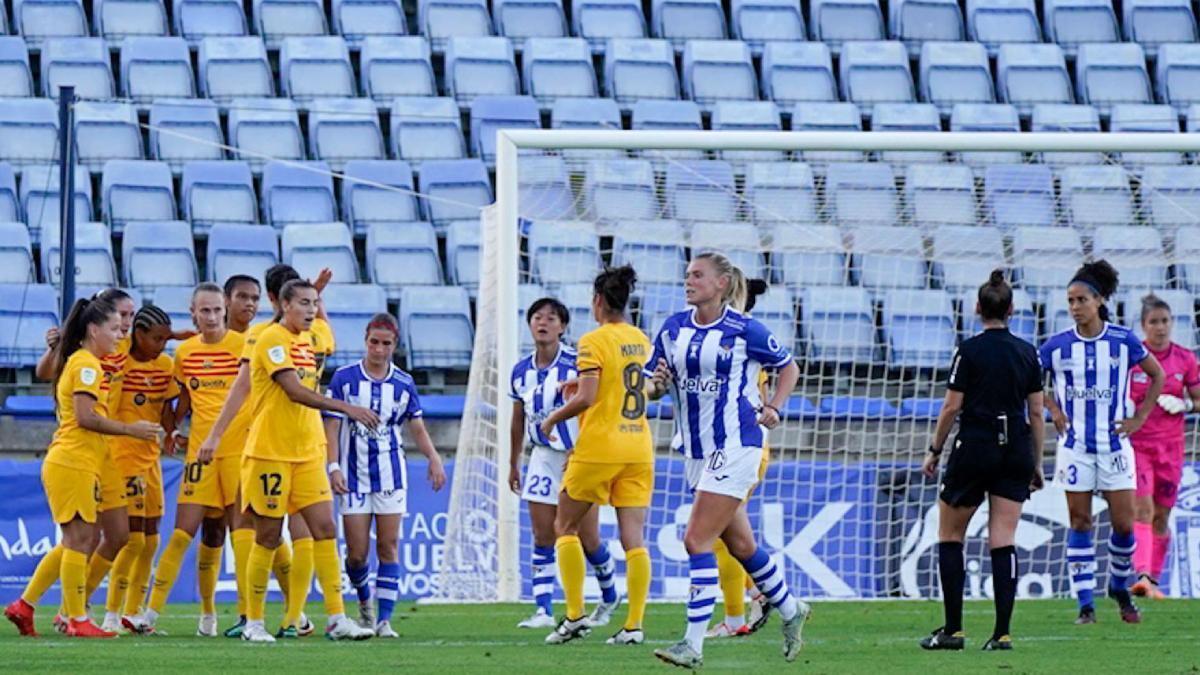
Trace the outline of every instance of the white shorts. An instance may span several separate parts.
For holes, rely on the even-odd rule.
[[[1136,488],[1136,470],[1134,450],[1128,444],[1119,452],[1104,452],[1096,454],[1078,452],[1069,448],[1059,446],[1056,457],[1055,484],[1068,492],[1083,492],[1133,490]]]
[[[533,446],[527,466],[521,494],[523,500],[530,502],[557,506],[567,457],[567,453],[542,446]]]
[[[343,515],[393,515],[406,513],[406,490],[398,489],[398,490],[369,493],[351,493],[338,496],[338,504]]]
[[[727,496],[742,500],[746,498],[759,480],[759,470],[763,457],[763,449],[759,447],[736,447],[713,451],[703,462],[700,476],[695,489],[700,491]]]

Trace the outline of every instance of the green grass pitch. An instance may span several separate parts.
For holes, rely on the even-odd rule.
[[[653,658],[652,649],[676,640],[682,633],[684,612],[682,604],[651,604],[647,618],[647,645],[612,647],[603,641],[616,627],[600,629],[580,642],[554,647],[541,644],[546,631],[522,631],[514,626],[528,611],[527,605],[476,605],[418,606],[403,604],[397,610],[398,640],[373,640],[362,643],[332,643],[317,636],[267,645],[248,645],[231,639],[194,637],[197,606],[173,605],[160,623],[170,637],[128,637],[103,641],[70,640],[49,632],[50,607],[39,610],[38,639],[19,638],[10,625],[0,626],[0,668],[1,672],[80,673],[90,672],[227,673],[254,671],[266,674],[411,672],[450,675],[490,672],[578,675],[583,673],[676,672]],[[941,606],[935,602],[838,602],[817,604],[805,631],[806,646],[796,663],[788,665],[781,660],[777,618],[754,637],[708,642],[705,652],[705,671],[890,674],[895,673],[1185,673],[1200,673],[1200,601],[1145,602],[1142,625],[1122,625],[1113,604],[1103,600],[1097,626],[1073,626],[1074,601],[1018,601],[1014,625],[1015,650],[1004,654],[978,651],[991,629],[991,603],[971,602],[966,606],[967,651],[924,653],[916,644],[921,636],[941,623]],[[230,624],[230,607],[222,607],[221,628]],[[278,619],[280,607],[269,607],[268,622]]]

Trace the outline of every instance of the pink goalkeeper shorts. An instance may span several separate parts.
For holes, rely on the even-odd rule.
[[[1175,505],[1182,474],[1184,451],[1184,438],[1177,438],[1144,440],[1134,443],[1137,482],[1136,493],[1138,497],[1152,496],[1155,503],[1165,508],[1169,508]]]

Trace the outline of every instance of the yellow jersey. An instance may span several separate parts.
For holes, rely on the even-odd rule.
[[[273,324],[259,332],[250,360],[251,384],[251,414],[253,419],[246,444],[245,456],[260,459],[296,462],[309,461],[315,456],[324,457],[326,440],[319,411],[292,401],[282,387],[274,381],[274,374],[287,370],[294,370],[305,387],[316,390],[319,385],[317,360],[309,340],[310,331],[293,333],[280,324]]]
[[[179,395],[179,389],[173,374],[174,366],[171,357],[161,354],[154,359],[146,362],[138,361],[131,357],[126,359],[119,375],[119,381],[113,389],[110,404],[113,419],[128,423],[139,421],[160,422],[163,406]],[[114,459],[123,470],[137,472],[145,469],[157,462],[161,450],[155,440],[143,440],[128,436],[114,436],[110,442]]]
[[[96,399],[95,411],[100,415],[106,415],[107,388],[101,359],[82,347],[72,354],[66,361],[55,391],[58,425],[48,450],[45,462],[99,475],[107,453],[107,447],[104,435],[79,427],[73,395],[83,393]]]
[[[587,333],[579,341],[577,352],[577,368],[581,375],[591,371],[598,371],[599,387],[595,402],[581,415],[579,433],[572,457],[582,462],[636,463],[653,461],[653,443],[646,416],[646,398],[643,388],[645,376],[643,370],[651,352],[649,340],[639,329],[626,323],[609,323]]]
[[[320,318],[315,318],[309,331],[305,332],[309,344],[316,360],[316,386],[313,390],[320,392],[319,385],[327,358],[335,352],[335,342],[332,329],[327,321]],[[266,328],[275,325],[275,321],[265,321],[250,326],[245,335],[245,343],[241,359],[248,362],[252,360],[254,348],[259,337]]]
[[[113,352],[100,358],[101,363],[104,373],[105,381],[108,386],[106,388],[109,392],[120,383],[124,366],[128,358],[131,341],[129,337],[124,337],[119,340]]]
[[[205,440],[219,415],[239,370],[239,360],[243,352],[245,335],[229,330],[219,342],[211,344],[203,342],[203,337],[198,335],[186,340],[177,347],[174,362],[174,377],[180,387],[188,391],[191,408],[191,425],[190,438]],[[217,449],[215,457],[239,456],[242,452],[251,421],[250,406],[243,405],[237,413]],[[188,460],[193,461],[200,445],[189,443]]]

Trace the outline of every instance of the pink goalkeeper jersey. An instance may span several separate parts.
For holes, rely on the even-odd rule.
[[[1200,384],[1200,369],[1195,355],[1190,350],[1172,342],[1166,350],[1159,352],[1147,348],[1161,364],[1165,377],[1162,393],[1184,398],[1188,397],[1187,389]],[[1173,415],[1169,414],[1160,407],[1154,406],[1145,424],[1131,439],[1136,443],[1140,440],[1147,440],[1181,436],[1185,426],[1185,414]],[[1150,384],[1150,377],[1139,367],[1133,368],[1129,393],[1136,406],[1141,404]]]

